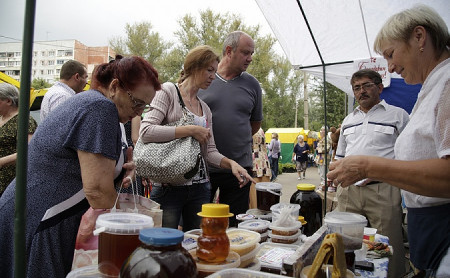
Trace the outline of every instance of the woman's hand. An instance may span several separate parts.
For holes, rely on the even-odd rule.
[[[189,125],[191,136],[193,137],[201,143],[199,144],[207,144],[211,136],[211,133],[209,128],[205,128],[200,126],[192,125],[190,127]]]
[[[367,169],[368,161],[368,156],[348,156],[348,157],[334,161],[330,164],[329,168],[330,170],[327,175],[327,179],[333,180],[333,183],[337,186],[339,185],[343,187],[346,187],[356,182],[364,179],[368,177]]]
[[[244,186],[250,181],[254,183],[256,183],[256,181],[248,174],[247,170],[234,161],[232,159],[230,162],[233,175],[238,179],[240,187],[241,188]]]

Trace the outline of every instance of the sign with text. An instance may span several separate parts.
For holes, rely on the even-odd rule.
[[[388,70],[388,64],[386,60],[384,58],[380,57],[371,57],[373,58],[359,60],[355,60],[353,64],[354,66],[354,70],[355,72],[362,69],[370,69],[378,72],[381,76],[384,87],[388,87],[390,86],[391,78],[391,74]]]

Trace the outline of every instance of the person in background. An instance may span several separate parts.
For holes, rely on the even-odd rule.
[[[299,141],[295,145],[293,150],[292,161],[295,161],[298,175],[298,180],[305,179],[306,172],[308,159],[308,154],[310,150],[310,149],[309,145],[305,142],[304,143],[304,139],[303,135],[298,135],[297,140]],[[302,174],[303,172],[303,176],[302,178]]]
[[[249,209],[257,208],[256,189],[255,187],[258,182],[269,182],[271,178],[271,169],[266,146],[265,139],[265,133],[261,127],[253,136],[253,178],[257,183],[252,183],[250,190],[250,194]]]
[[[11,181],[15,178],[16,174],[17,146],[18,116],[19,92],[15,86],[7,83],[0,83],[0,197]],[[37,127],[36,121],[30,116],[28,126],[28,142],[30,140]]]
[[[60,81],[57,81],[45,94],[41,104],[40,115],[40,121],[42,122],[48,115],[52,111],[60,104],[67,100],[69,98],[80,92],[82,92],[87,83],[88,76],[86,68],[83,64],[77,61],[73,60],[69,60],[62,65],[60,73]]]
[[[355,98],[359,105],[354,111],[345,117],[342,124],[335,158],[336,160],[355,155],[372,155],[394,159],[394,144],[408,122],[409,115],[401,108],[390,105],[380,98],[383,89],[382,78],[378,72],[368,69],[362,69],[353,74],[350,82],[352,86]],[[344,188],[338,186],[336,195],[338,200],[337,211],[351,212],[361,214],[367,218],[369,226],[377,229],[377,233],[389,237],[389,243],[393,246],[394,252],[389,263],[388,277],[402,277],[405,272],[405,252],[403,242],[401,195],[399,189],[381,181],[366,179]]]
[[[207,165],[230,170],[235,181],[241,186],[249,182],[254,181],[244,168],[234,161],[219,153],[215,145],[213,133],[213,117],[208,106],[196,96],[200,89],[207,89],[215,78],[218,64],[220,59],[210,46],[203,45],[196,47],[189,51],[184,62],[184,68],[176,85],[170,82],[164,83],[160,92],[159,90],[151,104],[150,112],[146,113],[140,127],[140,136],[143,142],[165,142],[179,138],[191,136],[200,142],[202,159],[196,176],[184,184],[165,184],[153,183],[151,199],[160,204],[163,211],[162,226],[176,229],[181,222],[184,231],[200,228],[201,217],[196,214],[201,211],[203,204],[210,202],[211,190],[210,180],[207,171]],[[166,124],[178,121],[183,115],[177,90],[179,90],[188,111],[194,115],[194,125],[180,126],[167,126]]]
[[[325,137],[326,135],[325,126],[322,126],[320,130],[320,139],[318,140],[316,148],[315,163],[317,165],[320,179],[320,185],[323,191],[325,187],[326,178],[325,173],[326,175],[326,169],[324,169],[328,166],[325,164],[325,150],[328,156],[328,163],[331,161],[329,161],[331,146],[330,140],[331,139],[327,138],[326,147],[325,144]]]
[[[270,143],[269,144],[268,148],[269,152],[268,155],[270,160],[272,175],[271,182],[276,181],[278,175],[278,171],[279,167],[278,168],[279,163],[279,159],[281,154],[281,143],[278,138],[278,133],[274,132],[273,134],[272,132],[272,138]]]
[[[60,105],[60,109],[55,109],[38,127],[29,144],[28,153],[28,167],[25,211],[27,218],[25,230],[27,259],[26,271],[28,277],[65,277],[71,270],[77,233],[82,216],[90,206],[95,209],[109,209],[114,206],[117,194],[114,184],[114,170],[121,151],[121,133],[119,122],[124,123],[142,113],[160,87],[156,70],[143,58],[133,56],[115,60],[113,63],[102,64],[98,67],[92,81],[99,84],[97,89],[78,94],[70,98]],[[16,183],[14,179],[0,198],[0,249],[3,255],[0,265],[1,277],[14,277],[14,232]],[[135,166],[123,164],[128,170],[124,177],[133,174]],[[129,178],[124,178],[124,186],[129,186]]]
[[[436,11],[426,5],[419,5],[394,15],[387,20],[377,35],[374,45],[375,51],[384,56],[388,63],[389,71],[399,73],[407,84],[422,84],[417,101],[410,115],[409,122],[395,142],[395,160],[376,156],[350,156],[332,163],[328,176],[336,184],[346,187],[358,181],[366,178],[385,182],[402,190],[402,195],[407,208],[408,238],[409,242],[410,260],[420,273],[420,277],[450,277],[450,213],[450,91],[450,37],[447,24]]]
[[[248,73],[246,71],[251,62],[255,47],[253,39],[247,34],[241,31],[234,31],[225,38],[222,53],[223,57],[219,64],[215,79],[207,90],[200,90],[198,95],[211,109],[214,124],[213,131],[217,148],[219,152],[243,166],[251,175],[253,166],[252,157],[252,137],[259,129],[263,120],[262,107],[262,91],[258,80]],[[230,205],[230,212],[234,214],[230,219],[230,227],[237,226],[235,215],[247,212],[249,204],[249,190],[252,183],[240,184],[229,170],[222,170],[215,167],[209,167],[212,188],[211,201],[214,197],[216,191],[219,187],[219,202]]]

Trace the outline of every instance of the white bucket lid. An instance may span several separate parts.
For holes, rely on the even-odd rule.
[[[363,215],[355,214],[357,213],[343,212],[338,212],[334,211],[326,214],[324,219],[325,223],[333,225],[356,225],[354,224],[361,225],[367,225],[367,219]]]
[[[259,182],[255,184],[255,186],[256,190],[261,191],[265,191],[269,190],[276,191],[281,191],[282,187],[282,185],[278,183],[270,182]]]
[[[99,215],[96,221],[96,229],[104,227],[104,232],[110,233],[125,234],[139,234],[140,230],[147,228],[152,228],[154,225],[152,217],[146,215],[135,213],[119,212],[114,213],[107,213]]]

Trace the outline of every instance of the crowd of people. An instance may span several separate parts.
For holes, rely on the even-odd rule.
[[[233,31],[225,37],[221,56],[208,45],[195,46],[185,56],[183,68],[177,81],[160,84],[157,71],[149,62],[138,56],[123,57],[119,55],[112,62],[97,65],[92,74],[90,91],[80,93],[88,80],[85,66],[73,60],[63,65],[60,80],[46,93],[42,105],[40,126],[30,116],[28,134],[29,138],[26,207],[27,220],[26,225],[27,274],[34,277],[65,277],[71,270],[76,236],[82,216],[89,210],[110,209],[115,206],[118,183],[127,188],[136,175],[131,148],[139,136],[143,142],[165,142],[184,137],[193,137],[200,143],[201,161],[197,174],[184,184],[153,183],[150,198],[161,205],[163,212],[162,226],[186,230],[199,229],[201,205],[215,200],[230,205],[230,226],[237,226],[236,216],[255,206],[255,194],[252,184],[262,181],[276,181],[282,146],[277,133],[271,133],[272,140],[266,144],[264,132],[261,128],[263,117],[261,85],[248,71],[256,45],[251,36],[241,31]],[[342,121],[335,157],[326,175],[332,145],[323,126],[316,146],[309,146],[302,135],[298,136],[292,152],[299,180],[305,179],[310,155],[314,153],[322,186],[329,180],[338,188],[338,211],[356,212],[367,217],[370,226],[389,237],[395,251],[389,266],[389,277],[401,277],[405,272],[402,230],[402,195],[408,211],[408,233],[411,261],[415,267],[429,277],[448,277],[450,273],[450,240],[449,233],[450,185],[450,107],[450,38],[447,26],[437,12],[423,5],[393,15],[377,34],[374,49],[388,60],[389,71],[399,73],[408,84],[423,84],[411,115],[379,99],[383,88],[380,75],[372,70],[361,70],[354,73],[350,81],[358,106]],[[0,264],[0,272],[5,278],[14,276],[14,244],[15,175],[18,92],[13,85],[0,84],[0,234],[0,248],[5,255]],[[189,113],[194,116],[194,124],[186,126],[168,126],[183,116],[180,97]],[[122,124],[130,122],[127,133]]]

